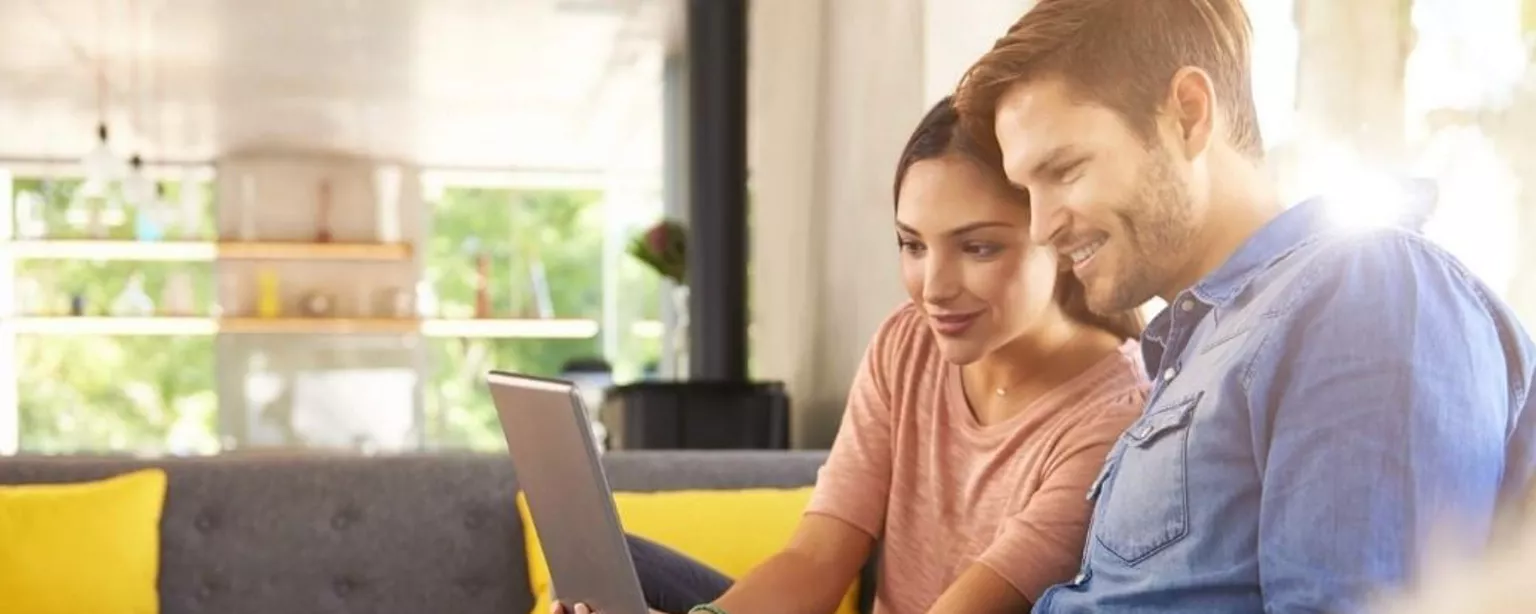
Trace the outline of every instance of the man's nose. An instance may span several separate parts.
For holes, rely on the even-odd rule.
[[[1056,203],[1051,199],[1032,198],[1030,205],[1030,239],[1038,245],[1049,246],[1054,242],[1067,226],[1068,217],[1066,208]]]

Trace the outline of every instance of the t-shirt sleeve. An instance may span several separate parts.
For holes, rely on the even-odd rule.
[[[1040,487],[1020,511],[1002,521],[996,538],[981,554],[977,561],[1001,576],[1030,601],[1035,603],[1050,586],[1069,580],[1080,565],[1093,503],[1086,496],[1093,482],[1098,476],[1115,441],[1136,417],[1140,409],[1139,398],[1118,400],[1097,413],[1097,417],[1064,434],[1048,466]]]
[[[891,381],[915,325],[922,325],[909,305],[895,313],[884,322],[867,348],[850,389],[841,425],[827,460],[821,469],[807,512],[834,517],[850,524],[877,538],[882,532],[892,479],[894,406]]]

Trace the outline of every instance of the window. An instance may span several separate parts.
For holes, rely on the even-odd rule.
[[[213,299],[211,268],[207,262],[161,262],[101,261],[64,257],[29,257],[25,254],[0,264],[13,272],[12,304],[2,307],[18,316],[16,328],[5,331],[16,364],[15,405],[16,442],[22,451],[42,453],[121,450],[193,453],[218,449],[213,338],[205,335],[166,335],[102,334],[43,325],[68,316],[165,315],[171,306],[205,314]],[[211,197],[206,181],[185,184],[196,193],[186,201],[191,211],[115,210],[102,202],[88,203],[76,198],[82,184],[79,180],[24,177],[14,180],[16,230],[36,245],[59,239],[135,240],[138,235],[158,236],[153,226],[177,216],[140,217],[140,213],[184,214],[188,224],[168,224],[176,234],[204,237],[212,232]],[[161,181],[166,203],[180,203],[182,182]]]
[[[428,340],[430,374],[426,404],[427,440],[432,447],[495,449],[505,444],[482,378],[490,368],[557,377],[569,361],[598,358],[609,361],[619,382],[643,376],[659,358],[659,279],[623,252],[629,237],[655,218],[647,214],[660,206],[619,208],[615,194],[598,189],[562,188],[537,189],[468,186],[446,188],[433,208],[424,277],[434,290],[436,309],[444,319],[509,318],[532,321],[584,322],[592,325],[570,333],[551,327],[545,335],[531,334],[526,338],[447,337]]]

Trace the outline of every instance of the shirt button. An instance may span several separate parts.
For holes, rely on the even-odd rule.
[[[1081,573],[1075,576],[1072,583],[1075,585],[1080,585],[1084,583],[1088,580],[1087,574]]]
[[[1176,376],[1177,372],[1175,368],[1170,368],[1165,371],[1164,376],[1164,381],[1171,381]]]
[[[1192,300],[1185,300],[1180,303],[1180,307],[1181,311],[1188,312],[1192,311],[1194,307],[1194,304]]]

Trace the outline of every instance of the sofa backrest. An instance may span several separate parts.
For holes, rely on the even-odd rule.
[[[516,479],[509,459],[503,455],[436,454],[380,457],[236,454],[213,457],[154,459],[94,457],[0,457],[0,484],[80,481],[102,478],[150,465],[165,468],[170,481],[161,526],[161,611],[165,614],[315,612],[522,614],[531,607],[521,527],[515,505]],[[624,452],[605,456],[610,483],[615,490],[655,491],[694,488],[791,487],[812,484],[824,452]]]

